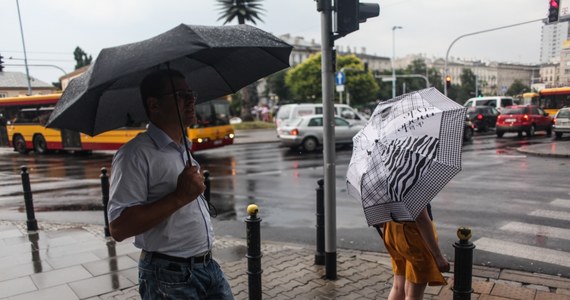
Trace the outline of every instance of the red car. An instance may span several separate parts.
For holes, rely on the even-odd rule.
[[[537,130],[546,130],[547,136],[551,136],[553,121],[551,117],[539,107],[534,105],[518,105],[504,108],[501,112],[497,119],[496,128],[496,133],[499,138],[503,136],[505,132],[517,132],[519,137],[522,136],[522,132],[525,132],[528,137],[533,136]]]

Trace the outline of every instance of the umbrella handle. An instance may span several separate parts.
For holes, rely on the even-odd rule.
[[[181,129],[187,156],[188,157],[187,164],[188,166],[192,166],[192,160],[190,154],[189,145],[187,139],[187,130],[185,130],[184,126],[178,105],[178,97],[177,93],[174,93],[174,97],[175,105],[178,119],[179,123]],[[169,77],[172,90],[173,92],[176,90],[175,89],[174,81],[171,74]],[[166,62],[167,69],[171,71],[169,62]]]

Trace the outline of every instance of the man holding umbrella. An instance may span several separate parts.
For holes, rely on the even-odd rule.
[[[205,189],[204,178],[199,172],[199,165],[187,152],[188,143],[180,127],[180,121],[185,128],[196,122],[195,109],[196,98],[182,74],[174,70],[167,69],[152,72],[141,81],[140,90],[143,103],[150,123],[146,132],[139,135],[117,151],[113,160],[109,209],[110,231],[114,239],[121,241],[135,235],[135,246],[142,249],[139,265],[139,289],[142,299],[233,299],[229,284],[217,262],[212,259],[211,251],[214,240],[213,232],[207,204],[202,194]]]

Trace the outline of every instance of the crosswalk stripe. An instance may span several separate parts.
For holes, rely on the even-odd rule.
[[[532,224],[517,222],[511,222],[501,227],[501,230],[524,233],[535,235],[561,239],[570,240],[570,230],[568,229]]]
[[[570,221],[570,212],[557,211],[547,210],[536,210],[532,212],[528,215],[542,217],[553,219],[561,220]]]
[[[549,203],[552,205],[560,207],[570,208],[570,199],[560,199],[558,198]]]
[[[477,250],[485,251],[504,255],[517,257],[552,264],[566,267],[570,267],[570,253],[554,250],[526,245],[489,238],[484,237],[479,239],[474,242]]]

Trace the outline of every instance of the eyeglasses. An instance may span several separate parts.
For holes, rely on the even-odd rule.
[[[180,90],[172,93],[168,93],[160,95],[161,97],[164,96],[168,96],[172,95],[176,96],[176,98],[183,100],[197,101],[196,100],[197,97],[195,92],[191,90]]]

